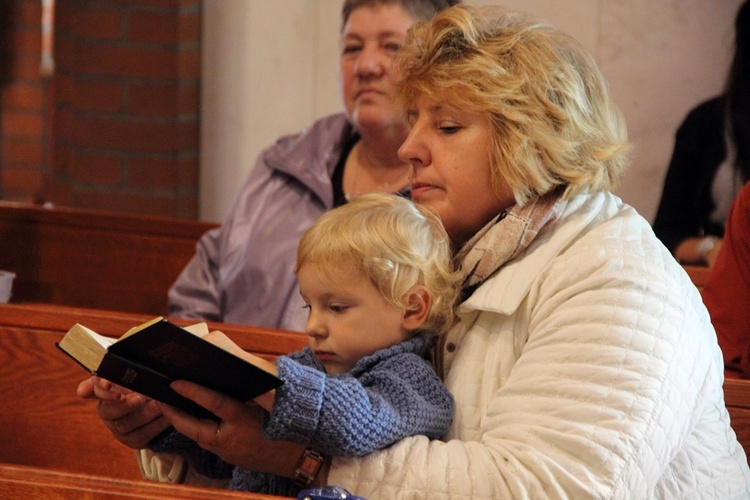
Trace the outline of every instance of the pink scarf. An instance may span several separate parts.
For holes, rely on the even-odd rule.
[[[453,259],[467,273],[462,287],[461,301],[466,300],[481,284],[506,263],[517,256],[551,223],[558,219],[565,207],[566,201],[561,198],[565,188],[561,187],[542,196],[532,199],[522,207],[515,205],[497,216],[474,235],[470,240],[466,242]],[[432,353],[432,360],[438,374],[443,377],[443,357],[447,336],[444,335],[438,338]]]
[[[531,200],[523,206],[515,205],[508,210],[504,211],[491,221],[466,242],[456,255],[455,260],[467,274],[462,287],[462,294],[464,301],[483,282],[506,263],[520,254],[547,225],[555,221],[561,214],[567,202],[561,198],[563,189],[557,189]]]

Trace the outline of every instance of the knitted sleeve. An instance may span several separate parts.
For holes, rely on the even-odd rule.
[[[453,399],[427,361],[412,353],[403,353],[381,361],[358,377],[348,374],[337,374],[329,376],[313,368],[302,365],[288,358],[280,358],[277,362],[278,374],[286,382],[277,392],[273,410],[264,428],[267,437],[294,441],[309,445],[324,453],[340,456],[361,456],[391,444],[406,436],[424,434],[431,438],[439,438],[447,431],[452,421]]]

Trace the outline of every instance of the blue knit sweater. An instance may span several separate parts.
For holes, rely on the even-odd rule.
[[[446,433],[452,421],[453,398],[437,376],[427,359],[431,338],[419,336],[382,350],[362,359],[347,373],[326,375],[309,348],[277,359],[278,376],[286,383],[277,389],[273,410],[264,423],[264,434],[270,439],[292,441],[307,445],[325,454],[340,456],[360,456],[390,445],[406,436],[422,434],[434,440]],[[247,471],[227,464],[175,431],[154,441],[150,446],[155,452],[183,454],[198,472],[211,477],[225,477],[232,474],[231,489],[281,495],[296,496],[299,490],[291,479]]]

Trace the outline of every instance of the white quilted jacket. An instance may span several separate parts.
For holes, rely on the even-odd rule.
[[[435,499],[454,498],[604,498],[725,499],[750,497],[750,473],[745,455],[730,426],[722,392],[723,366],[714,331],[697,289],[654,235],[647,221],[612,194],[592,194],[570,199],[563,216],[535,240],[520,257],[508,263],[486,282],[459,308],[460,321],[448,336],[444,352],[444,377],[456,400],[455,423],[444,441],[429,441],[423,437],[408,438],[390,448],[359,459],[335,459],[328,483],[341,485],[371,500],[403,498]]]

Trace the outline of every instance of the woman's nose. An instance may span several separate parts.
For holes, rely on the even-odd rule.
[[[429,150],[425,146],[423,142],[418,128],[413,126],[407,137],[398,150],[398,156],[404,163],[409,163],[414,169],[429,165]]]
[[[385,71],[385,64],[382,56],[377,49],[368,47],[363,48],[358,57],[355,64],[355,72],[358,77],[363,78],[370,78],[379,77],[383,75]]]

